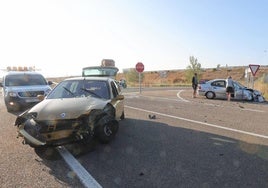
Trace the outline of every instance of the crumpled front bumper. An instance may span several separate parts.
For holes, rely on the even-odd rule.
[[[23,137],[25,141],[25,143],[34,146],[42,146],[46,145],[46,142],[42,135],[38,132],[35,121],[32,118],[31,120],[27,120],[24,124],[21,124],[18,128],[18,130],[19,136]]]

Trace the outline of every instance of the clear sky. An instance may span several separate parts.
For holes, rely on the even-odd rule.
[[[101,60],[105,58],[114,59],[120,71],[125,68],[135,67],[137,62],[143,62],[146,71],[181,69],[187,68],[190,56],[196,57],[203,68],[215,68],[218,64],[222,66],[246,66],[250,64],[268,65],[268,0],[0,0],[0,67],[20,65],[25,66],[35,66],[41,69],[46,76],[80,75],[82,67],[100,65]]]

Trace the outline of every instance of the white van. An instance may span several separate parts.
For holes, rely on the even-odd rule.
[[[3,77],[2,82],[1,80],[0,85],[3,89],[2,91],[7,111],[18,111],[22,109],[23,108],[32,106],[39,102],[40,102],[37,96],[40,95],[46,95],[51,91],[51,87],[49,86],[53,83],[51,82],[47,82],[45,78],[39,73],[30,71],[11,71],[6,73]]]

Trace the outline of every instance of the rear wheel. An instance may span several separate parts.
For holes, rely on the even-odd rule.
[[[206,97],[207,99],[211,99],[215,98],[215,94],[211,91],[210,91],[206,93]]]

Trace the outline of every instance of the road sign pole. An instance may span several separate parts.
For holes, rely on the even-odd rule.
[[[141,95],[141,73],[139,71],[139,92]]]
[[[252,82],[252,89],[254,89],[254,86],[255,76],[252,76],[253,81]]]
[[[259,69],[260,65],[258,65],[250,64],[249,67],[251,71],[252,75],[252,89],[254,89],[254,85],[255,77],[256,74]]]
[[[139,62],[136,64],[136,70],[139,74],[139,91],[141,94],[141,74],[144,70],[144,66],[143,63]]]

